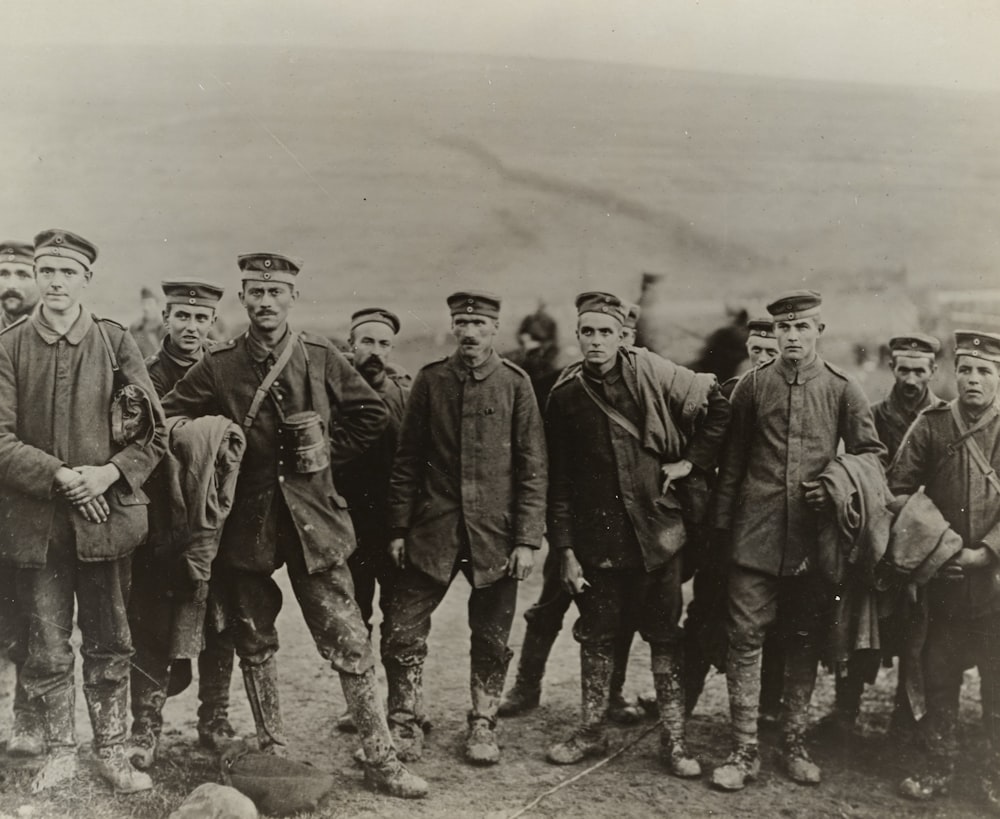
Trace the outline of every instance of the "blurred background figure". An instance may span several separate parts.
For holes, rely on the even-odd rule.
[[[558,330],[556,321],[545,309],[544,304],[540,303],[536,311],[524,317],[519,326],[517,335],[518,347],[508,352],[503,353],[503,357],[516,364],[526,371],[530,378],[540,407],[544,408],[547,397],[561,369],[558,364],[560,350],[558,344]]]
[[[689,366],[697,372],[707,372],[714,373],[721,383],[738,374],[748,357],[746,347],[748,335],[748,312],[744,309],[735,310],[726,309],[731,319],[730,323],[714,330],[707,338],[700,354]]]
[[[129,331],[135,340],[144,358],[151,356],[159,350],[161,342],[166,332],[161,313],[161,305],[155,292],[149,288],[144,286],[140,292],[141,315],[137,320],[130,324]]]

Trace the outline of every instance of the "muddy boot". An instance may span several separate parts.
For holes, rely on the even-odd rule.
[[[516,680],[512,688],[507,692],[499,706],[497,715],[504,718],[523,714],[538,707],[540,700],[540,690],[546,664],[553,645],[558,633],[542,633],[541,628],[533,621],[529,621],[525,635],[518,666]]]
[[[236,733],[228,719],[230,685],[232,676],[234,652],[229,641],[216,634],[206,639],[206,647],[198,656],[199,689],[199,702],[197,731],[200,745],[216,753],[236,739]]]
[[[276,657],[272,656],[262,664],[243,667],[244,683],[256,728],[259,750],[278,756],[287,756],[287,741],[284,734],[280,706]]]
[[[600,756],[607,752],[608,744],[603,721],[607,708],[608,694],[613,664],[612,650],[607,647],[581,645],[581,687],[582,691],[581,724],[569,739],[551,746],[546,755],[549,762],[563,765],[577,763],[587,758]]]
[[[78,765],[75,730],[75,689],[71,687],[62,691],[44,695],[41,699],[41,712],[44,724],[48,751],[43,766],[31,781],[31,793],[36,794],[70,780],[77,774]]]
[[[157,753],[162,726],[162,712],[166,699],[166,691],[136,667],[132,669],[131,682],[131,690],[132,698],[131,707],[133,718],[131,732],[126,749],[127,757],[138,770],[147,770],[154,764]]]
[[[633,634],[628,631],[619,636],[615,643],[612,675],[609,686],[609,702],[606,718],[610,721],[625,725],[635,724],[641,721],[644,713],[637,702],[628,700],[623,692]]]
[[[393,659],[388,657],[383,660],[388,686],[388,725],[398,758],[405,763],[421,760],[424,738],[424,732],[418,712],[422,698],[422,666],[418,664],[404,665]]]
[[[423,779],[408,771],[398,758],[380,703],[374,668],[359,675],[341,673],[340,678],[345,700],[361,738],[364,755],[365,782],[373,789],[400,798],[421,798],[427,795],[427,784]]]
[[[748,781],[754,780],[758,777],[760,769],[760,762],[759,751],[757,743],[738,744],[722,764],[714,769],[711,782],[713,786],[719,789],[729,791],[735,791],[743,789]]]
[[[85,694],[94,734],[94,747],[97,773],[110,784],[116,793],[129,794],[151,789],[153,784],[149,775],[134,768],[126,754],[125,737],[127,693],[127,684],[123,681],[115,685],[85,686]]]
[[[37,757],[45,754],[45,727],[42,703],[38,700],[30,700],[19,680],[15,686],[13,706],[13,724],[7,747],[7,755],[15,757]]]
[[[785,651],[781,632],[773,627],[765,640],[761,655],[759,711],[758,722],[760,726],[768,729],[777,728],[781,721],[784,680]]]
[[[682,664],[678,655],[658,652],[652,658],[653,674],[662,726],[661,741],[661,758],[673,775],[683,778],[694,778],[701,775],[701,765],[687,750],[685,738],[685,703],[682,682]]]
[[[470,684],[472,703],[472,708],[468,716],[469,728],[465,749],[466,760],[475,765],[493,765],[499,761],[500,751],[496,736],[496,724],[504,673],[487,674],[477,671],[472,671]]]
[[[809,707],[815,683],[818,661],[814,653],[808,648],[800,646],[789,646],[785,659],[782,721],[783,743],[783,764],[790,778],[800,784],[818,784],[821,779],[821,770],[811,759],[805,747],[804,739],[808,726]]]

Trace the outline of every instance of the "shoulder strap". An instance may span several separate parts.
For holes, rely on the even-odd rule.
[[[579,381],[585,392],[595,404],[610,420],[618,425],[641,443],[642,439],[639,429],[628,419],[619,412],[596,393],[591,386],[587,383],[582,371],[576,373],[575,378]]]
[[[997,414],[996,408],[991,408],[988,418],[984,417],[971,429],[967,427],[958,410],[956,402],[951,405],[950,410],[953,418],[961,434],[960,441],[963,441],[970,456],[985,478],[998,494],[1000,494],[1000,480],[980,447],[973,437],[973,433],[984,427],[994,420]]]
[[[106,330],[102,322],[97,316],[92,314],[93,320],[97,327],[108,354],[114,375],[117,376],[119,372],[119,364],[115,353]]]
[[[251,428],[258,413],[261,405],[271,387],[286,366],[297,344],[297,334],[292,333],[282,353],[268,372],[257,389],[249,409],[243,421],[243,427],[245,431]]]

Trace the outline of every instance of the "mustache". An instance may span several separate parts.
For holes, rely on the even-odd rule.
[[[384,362],[380,359],[374,356],[372,356],[361,364],[358,369],[364,372],[375,374],[379,373],[385,370]]]
[[[15,298],[23,301],[24,297],[22,293],[18,291],[10,289],[8,289],[0,293],[0,300],[5,300],[9,298]]]

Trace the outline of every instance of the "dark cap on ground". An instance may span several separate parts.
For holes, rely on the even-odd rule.
[[[302,260],[276,253],[250,253],[238,256],[237,260],[239,268],[243,272],[242,280],[283,282],[295,286],[296,278],[303,265]]]
[[[55,256],[73,259],[88,268],[95,262],[98,255],[98,249],[93,243],[74,233],[60,229],[48,229],[37,234],[34,241],[34,260],[44,256]]]
[[[501,300],[499,296],[485,291],[462,291],[451,294],[446,300],[452,316],[459,315],[478,315],[495,319],[499,318],[499,313],[501,305]]]
[[[10,240],[0,242],[0,264],[9,263],[28,265],[33,265],[34,261],[34,248],[32,244],[28,243]]]
[[[351,315],[351,330],[364,323],[375,322],[383,323],[391,328],[394,334],[398,334],[401,326],[399,318],[392,312],[383,308],[373,307],[360,309]]]
[[[773,326],[773,320],[769,318],[756,318],[749,321],[747,325],[749,336],[757,336],[765,338],[775,338]]]
[[[889,342],[889,349],[893,354],[924,355],[936,356],[941,347],[940,341],[935,337],[921,333],[912,333],[891,338]]]
[[[821,294],[812,290],[791,290],[780,294],[775,300],[768,304],[766,308],[769,314],[776,320],[791,320],[819,315],[822,299]]]
[[[192,306],[198,306],[215,308],[224,294],[224,288],[213,283],[194,280],[184,281],[163,281],[161,285],[167,305],[174,304],[186,304]]]
[[[614,318],[624,325],[626,321],[628,312],[626,305],[615,295],[599,291],[588,291],[578,295],[575,301],[575,305],[579,315],[589,312],[603,313]]]
[[[967,355],[997,363],[1000,363],[1000,335],[991,333],[969,330],[956,330],[954,334],[955,344],[955,354],[956,360],[959,356]]]

